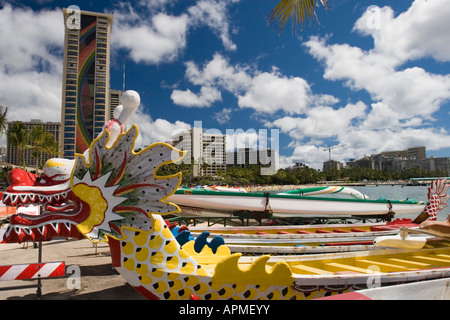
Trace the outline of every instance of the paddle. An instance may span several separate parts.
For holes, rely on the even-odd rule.
[[[423,248],[428,241],[433,238],[438,238],[450,240],[450,234],[445,234],[434,231],[427,230],[421,229],[413,229],[403,226],[400,230],[399,234],[392,236],[385,236],[377,237],[374,241],[374,245],[379,246],[383,246],[396,248],[413,249],[419,249]],[[416,234],[416,236],[412,236],[409,234]]]

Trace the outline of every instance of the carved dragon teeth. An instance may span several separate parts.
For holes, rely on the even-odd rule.
[[[39,225],[32,226],[18,225],[9,225],[6,230],[4,236],[3,240],[7,243],[19,243],[29,241],[41,241],[50,240],[57,237],[67,237],[80,238],[82,237],[79,233],[76,227],[76,223],[71,221],[65,220],[55,222],[47,223],[43,223]]]
[[[24,205],[32,203],[46,204],[57,203],[66,200],[69,192],[69,189],[59,193],[49,195],[45,195],[32,193],[23,193],[17,194],[13,193],[5,192],[3,194],[2,202],[8,205],[13,206],[20,205]]]

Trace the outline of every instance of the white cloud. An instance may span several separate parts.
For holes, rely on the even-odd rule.
[[[240,66],[238,65],[234,66],[230,65],[228,60],[220,54],[215,54],[212,60],[205,64],[202,71],[193,61],[186,62],[186,77],[193,85],[212,86],[216,86],[221,87],[230,92],[234,93],[238,93],[245,88],[251,80],[250,71],[248,66]]]
[[[0,11],[0,20],[2,45],[0,47],[0,64],[5,66],[7,72],[26,71],[38,67],[46,71],[62,71],[62,48],[64,36],[64,28],[56,28],[57,25],[63,26],[63,17],[60,8],[52,11],[46,10],[35,12],[28,8],[13,8],[10,4],[6,4]],[[57,48],[57,54],[50,52]]]
[[[426,146],[428,150],[437,150],[450,147],[449,133],[445,129],[413,128],[407,128],[403,129],[394,128],[390,129],[377,130],[379,131],[359,129],[361,130],[348,131],[340,135],[340,143],[349,147],[345,150],[336,149],[337,154],[345,152],[346,158],[355,157],[361,157],[365,155],[369,155],[383,151],[396,150],[404,149],[408,147],[421,146]],[[352,156],[346,154],[354,154]]]
[[[118,49],[123,48],[129,51],[132,59],[137,63],[156,64],[173,61],[186,46],[186,35],[188,28],[188,19],[187,15],[173,16],[162,13],[156,14],[149,20],[137,17],[133,14],[119,12],[115,14],[115,20],[111,38],[112,47]],[[132,15],[136,19],[129,19]]]
[[[192,91],[188,89],[184,91],[180,90],[174,90],[171,95],[171,98],[175,104],[187,107],[210,107],[213,102],[219,101],[222,99],[220,91],[215,88],[204,86],[206,87],[201,87],[200,93],[198,94],[193,93]]]
[[[159,119],[153,120],[149,114],[143,113],[143,106],[141,105],[132,118],[131,123],[137,124],[139,128],[139,133],[135,146],[137,148],[143,148],[150,144],[157,142],[167,142],[171,140],[171,137],[181,130],[185,129],[189,129],[192,127],[190,125],[184,122],[180,121],[175,121],[175,123],[172,123],[164,119]]]
[[[313,93],[307,81],[300,77],[290,77],[282,75],[277,68],[273,67],[270,72],[261,72],[247,65],[231,65],[228,60],[219,54],[215,54],[212,60],[208,62],[201,68],[191,61],[186,63],[186,71],[185,76],[190,83],[201,86],[201,92],[205,87],[225,90],[233,94],[238,100],[238,106],[242,108],[251,108],[258,112],[271,114],[281,110],[289,114],[303,114],[311,105],[322,104],[335,104],[339,100],[330,95],[317,95]],[[202,101],[188,89],[184,92],[188,99],[199,103]],[[181,100],[176,100],[172,97],[173,102],[180,105],[185,105]],[[174,90],[175,97],[180,96],[180,90]],[[197,106],[208,106],[206,102],[202,105],[198,104]]]
[[[439,61],[450,61],[450,35],[448,31],[450,28],[450,21],[448,18],[450,14],[450,7],[447,0],[415,0],[411,5],[409,9],[395,17],[393,10],[389,7],[380,8],[373,6],[369,8],[355,24],[354,30],[364,35],[372,35],[374,39],[374,51],[396,58],[400,63],[409,60],[423,57],[430,56]],[[376,23],[371,23],[371,21],[376,21]]]
[[[305,43],[314,57],[323,62],[325,67],[324,78],[330,80],[344,80],[346,85],[356,91],[365,90],[370,93],[374,101],[383,102],[393,113],[398,120],[406,119],[419,115],[428,117],[438,109],[441,104],[450,98],[450,75],[443,75],[431,74],[422,68],[416,67],[407,68],[403,70],[395,70],[388,58],[373,51],[365,52],[359,48],[343,44],[328,45],[324,39],[313,37]]]
[[[156,10],[161,9],[172,4],[176,2],[178,0],[140,0],[139,3],[141,5],[146,7],[151,10]]]
[[[218,36],[227,50],[236,50],[237,47],[230,37],[230,29],[228,13],[228,9],[227,7],[230,3],[230,1],[218,0],[202,0],[188,9],[191,18],[191,22],[194,26],[201,25],[206,25],[212,29]]]
[[[303,78],[297,77],[289,77],[283,76],[276,72],[269,73],[265,72],[254,76],[246,89],[244,94],[238,96],[238,105],[243,108],[252,108],[260,112],[272,113],[278,110],[283,110],[290,114],[300,114],[304,112],[309,105],[312,93],[308,84]]]
[[[365,120],[361,127],[371,130],[376,130],[382,128],[390,128],[399,126],[399,121],[398,121],[396,113],[388,107],[383,103],[379,102],[371,105],[371,111]]]
[[[248,129],[245,131],[242,129],[230,129],[225,133],[227,134],[226,139],[226,145],[227,153],[239,149],[246,148],[250,148],[256,150],[258,149],[259,136],[258,132],[254,129]]]
[[[24,71],[13,74],[0,73],[0,86],[2,89],[0,92],[0,104],[8,108],[8,121],[20,120],[23,121],[28,121],[32,119],[40,119],[44,121],[61,122],[61,93],[62,89],[61,78],[61,74],[32,71]]]
[[[219,124],[223,124],[229,122],[231,118],[232,108],[224,108],[223,110],[214,114],[214,118]]]
[[[206,25],[219,37],[227,50],[235,50],[236,46],[231,39],[228,6],[235,1],[202,0],[187,9],[185,13],[177,15],[170,15],[162,9],[170,3],[165,0],[152,0],[147,2],[141,1],[134,6],[128,3],[118,3],[114,15],[114,22],[112,34],[112,48],[128,50],[131,57],[135,63],[154,64],[166,63],[176,60],[187,46],[187,39],[189,30]]]
[[[280,156],[280,167],[287,167],[292,166],[295,161],[299,161],[305,163],[310,167],[316,169],[322,169],[323,163],[328,156],[322,148],[312,144],[303,144],[305,145],[296,146],[291,156]]]
[[[62,86],[61,82],[62,76],[62,50],[64,39],[63,16],[60,9],[35,11],[28,8],[16,8],[7,3],[0,11],[0,39],[2,44],[0,48],[0,94],[0,104],[8,108],[8,121],[39,119],[46,121],[60,122],[61,98]]]
[[[324,106],[320,106],[309,109],[304,117],[295,117],[289,116],[275,120],[270,125],[280,128],[281,132],[289,134],[293,138],[298,141],[301,141],[307,137],[310,138],[327,138],[339,136],[342,133],[353,129],[352,121],[364,117],[366,106],[363,102],[359,102],[356,104],[349,104],[343,108],[335,109]]]

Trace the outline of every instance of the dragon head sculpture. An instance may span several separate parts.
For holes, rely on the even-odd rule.
[[[16,214],[10,217],[9,225],[4,235],[4,241],[9,242],[38,241],[50,240],[56,237],[69,237],[80,238],[81,236],[75,226],[77,221],[78,203],[76,197],[71,190],[70,181],[70,177],[75,161],[71,160],[54,158],[47,161],[44,167],[44,172],[42,176],[27,172],[19,168],[11,170],[8,176],[9,187],[3,193],[2,201],[5,205],[18,207],[22,206],[37,205],[41,207],[42,214],[38,216],[34,216],[22,214]]]
[[[169,176],[158,176],[156,172],[160,166],[180,159],[185,154],[165,143],[157,143],[149,146],[137,153],[133,151],[139,128],[134,124],[127,132],[122,132],[124,126],[119,119],[105,125],[104,130],[91,144],[89,149],[82,154],[77,154],[74,160],[54,158],[46,162],[42,177],[19,169],[12,169],[8,178],[10,184],[3,194],[3,203],[10,206],[18,206],[37,205],[41,206],[41,214],[37,216],[18,214],[12,216],[8,227],[3,237],[4,242],[44,241],[59,237],[81,238],[85,236],[94,242],[105,241],[107,236],[117,239],[121,238],[121,226],[138,226],[142,229],[150,228],[151,220],[149,214],[166,214],[179,210],[177,206],[165,200],[178,188],[181,182],[181,173]],[[126,91],[123,98],[123,105],[120,109],[125,120],[129,120],[131,111],[135,111],[140,102],[138,93]]]
[[[80,207],[80,212],[83,217],[77,225],[77,229],[92,241],[102,241],[108,236],[118,239],[122,237],[121,230],[122,226],[137,227],[143,230],[149,230],[151,221],[147,215],[152,214],[164,215],[180,210],[177,206],[165,200],[179,187],[181,180],[181,173],[168,176],[158,176],[156,172],[160,166],[179,159],[184,156],[183,152],[175,149],[166,143],[156,143],[137,153],[133,151],[134,143],[139,129],[135,125],[128,131],[120,135],[110,149],[106,146],[107,134],[103,134],[91,144],[88,159],[84,156],[77,156],[71,179],[72,192],[79,199]]]

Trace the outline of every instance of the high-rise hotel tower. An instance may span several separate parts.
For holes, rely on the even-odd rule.
[[[110,36],[113,20],[113,15],[85,11],[79,10],[76,5],[63,9],[65,28],[64,55],[61,124],[60,143],[63,149],[63,158],[74,159],[75,153],[83,153],[89,146],[92,141],[101,131],[105,121],[109,119],[110,111]]]

